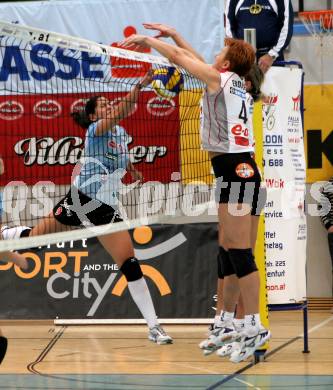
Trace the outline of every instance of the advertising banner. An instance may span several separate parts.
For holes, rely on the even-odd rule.
[[[333,90],[333,84],[328,84],[324,85],[306,85],[304,88],[305,110],[305,121],[304,125],[305,129],[306,158],[307,164],[307,183],[313,183],[319,181],[325,181],[333,176],[333,106],[332,102]]]
[[[130,296],[125,278],[111,258],[96,239],[76,241],[23,251],[29,259],[29,270],[23,271],[11,264],[0,264],[1,284],[1,318],[30,319],[44,319],[48,318],[71,319],[135,319],[142,318]],[[204,224],[170,225],[146,227],[145,231],[150,230],[145,237],[132,231],[136,253],[151,292],[158,316],[162,318],[212,318],[214,314],[216,284],[217,224]]]
[[[133,33],[153,35],[155,34],[144,29],[143,23],[148,22],[163,23],[175,27],[208,62],[212,63],[216,53],[221,49],[224,37],[223,20],[223,2],[219,0],[119,0],[60,0],[47,2],[42,1],[0,4],[1,19],[14,23],[31,26],[77,37],[117,47],[119,42]],[[139,71],[143,71],[140,66]]]
[[[302,300],[306,295],[305,265],[306,261],[306,218],[304,210],[306,170],[305,165],[302,121],[300,108],[302,84],[302,70],[297,68],[290,68],[272,67],[267,74],[263,88],[266,96],[263,107],[264,147],[264,175],[268,196],[265,211],[265,238],[268,300],[270,304],[289,303]]]
[[[6,185],[9,181],[22,180],[28,185],[33,185],[38,181],[53,180],[54,185],[70,184],[73,168],[82,155],[85,136],[85,130],[78,126],[71,117],[72,112],[82,107],[91,94],[63,94],[0,96],[0,138],[5,141],[0,143],[0,152],[6,168],[4,173],[1,177],[1,185]],[[172,172],[179,172],[179,110],[177,97],[171,101],[161,100],[151,91],[143,91],[140,96],[140,100],[132,114],[121,122],[129,137],[128,144],[130,159],[142,173],[145,181],[157,180],[163,183],[169,183]],[[117,101],[127,93],[121,92],[98,93],[113,101]]]

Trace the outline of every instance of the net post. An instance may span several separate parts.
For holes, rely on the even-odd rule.
[[[254,28],[245,28],[244,31],[244,41],[245,41],[251,44],[254,47],[255,51],[257,47],[256,44],[256,29]]]

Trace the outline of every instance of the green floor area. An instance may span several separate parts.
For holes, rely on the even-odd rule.
[[[274,375],[270,376],[264,375],[239,375],[235,376],[211,375],[55,375],[45,376],[29,374],[21,375],[0,374],[0,389],[22,389],[27,390],[31,389],[56,390],[79,389],[99,390],[100,389],[135,390],[180,389],[204,389],[208,390],[219,389],[261,389],[265,390],[308,389],[324,390],[333,389],[333,376],[294,376]]]

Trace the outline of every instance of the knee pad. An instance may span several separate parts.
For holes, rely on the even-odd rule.
[[[219,247],[218,264],[219,262],[220,271],[222,276],[218,273],[219,278],[224,278],[225,276],[229,276],[236,273],[229,257],[229,252],[224,249],[223,247]],[[219,273],[219,268],[218,271]]]
[[[246,276],[258,270],[255,262],[254,259],[251,248],[247,248],[249,249],[229,249],[229,254],[230,260],[235,270],[235,272],[238,278],[241,278]]]
[[[126,260],[125,261],[120,268],[120,269],[126,278],[127,281],[130,282],[135,281],[143,277],[143,274],[140,266],[138,261],[135,257],[131,257]]]

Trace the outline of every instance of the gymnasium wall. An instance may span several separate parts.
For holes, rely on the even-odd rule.
[[[140,24],[144,21],[149,21],[152,9],[156,16],[153,21],[159,21],[175,25],[205,57],[207,61],[212,61],[213,56],[220,46],[223,39],[221,1],[195,1],[199,8],[193,6],[194,0],[176,0],[183,5],[184,10],[182,14],[174,12],[174,0],[151,0],[147,1],[131,0],[131,12],[123,5],[128,4],[128,0],[97,0],[93,2],[82,0],[65,1],[12,3],[0,4],[1,19],[31,25],[102,42],[108,44],[120,41],[126,34],[126,27],[135,27],[138,32],[144,32]],[[307,171],[308,191],[312,182],[328,179],[333,173],[333,56],[317,52],[319,44],[308,36],[294,36],[286,56],[286,60],[297,60],[303,63],[305,74],[305,86],[304,90],[305,104],[305,148],[307,155]],[[326,239],[326,233],[320,222],[318,217],[308,217],[308,245],[307,249],[308,259],[308,292],[308,296],[332,296],[331,266]],[[200,29],[193,29],[192,23],[183,23],[194,18],[201,18]],[[84,20],[74,20],[72,15],[76,14],[79,6],[85,15]],[[203,217],[203,219],[213,221],[215,217]],[[47,17],[51,12],[53,16],[51,19]],[[129,24],[122,24],[125,19]],[[137,6],[140,2],[140,13]]]

